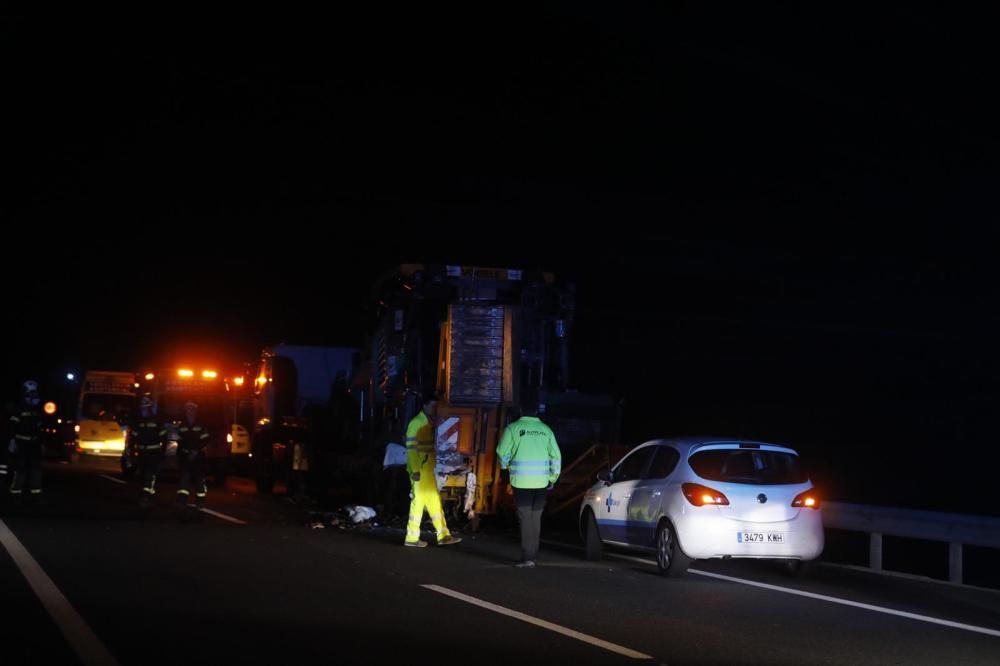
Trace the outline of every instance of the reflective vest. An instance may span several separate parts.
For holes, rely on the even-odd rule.
[[[15,440],[21,443],[35,442],[39,439],[41,428],[41,411],[36,408],[30,407],[22,406],[10,416],[11,431]]]
[[[434,427],[422,409],[417,415],[412,418],[408,425],[406,435],[407,471],[411,475],[424,469],[428,472],[433,472],[436,462]]]
[[[134,430],[138,449],[142,451],[154,451],[162,448],[163,441],[167,431],[153,420],[141,421],[135,425]]]
[[[561,453],[552,430],[536,417],[525,416],[509,424],[503,433],[497,453],[502,469],[509,469],[511,485],[515,488],[528,489],[544,488],[558,479],[561,469]]]
[[[199,451],[205,447],[209,438],[208,432],[200,425],[189,426],[185,424],[178,428],[178,432],[180,440],[177,448],[192,451]]]

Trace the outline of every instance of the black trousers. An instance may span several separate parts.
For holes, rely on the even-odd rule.
[[[13,495],[20,495],[24,493],[26,485],[31,495],[41,494],[42,472],[42,444],[37,441],[30,442],[23,440],[17,440],[17,452],[8,460],[8,476],[11,480],[9,492]]]
[[[525,561],[534,560],[539,549],[542,513],[544,509],[547,492],[546,488],[534,489],[524,489],[514,488],[514,494],[521,534],[522,556]]]
[[[202,451],[189,453],[178,452],[178,461],[180,469],[180,482],[178,492],[178,502],[186,502],[186,498],[193,492],[196,497],[196,504],[200,506],[207,494],[207,487],[205,483],[204,464],[204,455]]]
[[[142,478],[142,492],[150,496],[155,494],[155,489],[156,477],[160,469],[163,458],[163,453],[161,448],[142,451],[140,455],[140,470]]]

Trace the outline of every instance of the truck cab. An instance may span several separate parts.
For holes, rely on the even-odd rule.
[[[286,480],[296,454],[295,445],[319,450],[310,451],[313,464],[323,465],[327,447],[314,445],[318,442],[328,443],[338,437],[337,429],[330,426],[331,408],[336,405],[358,363],[358,350],[352,348],[280,344],[263,349],[254,385],[254,416],[251,444],[252,467],[258,492],[265,494],[272,492],[276,482]]]

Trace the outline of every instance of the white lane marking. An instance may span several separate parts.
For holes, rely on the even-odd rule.
[[[117,483],[125,485],[127,482],[123,480],[107,475],[101,474],[100,477],[111,481]]]
[[[955,583],[950,581],[933,578],[926,576],[888,570],[874,570],[866,566],[851,565],[831,562],[818,562],[822,567],[855,571],[874,575],[908,580],[963,589],[969,589],[996,595],[1000,595],[1000,589],[990,588],[964,583]]]
[[[199,511],[214,516],[232,523],[237,524],[243,525],[248,524],[244,521],[231,516],[205,508],[200,508]]]
[[[467,595],[440,586],[424,584],[422,587],[471,604],[541,627],[560,634],[604,649],[634,659],[652,659],[652,657],[643,653],[549,622]]]
[[[219,518],[235,524],[246,525],[246,522],[231,516],[205,508],[198,509],[205,513]],[[101,474],[100,477],[120,484],[127,484],[127,482],[111,476]]]
[[[746,585],[824,601],[896,616],[918,621],[925,622],[992,636],[1000,637],[1000,630],[966,624],[919,614],[896,610],[884,607],[783,587],[689,568],[689,573]],[[657,566],[655,561],[635,557],[613,554],[608,554],[609,557],[638,562]]]
[[[117,661],[82,618],[4,522],[0,519],[0,543],[4,546],[19,569],[82,663],[88,666],[117,666]]]

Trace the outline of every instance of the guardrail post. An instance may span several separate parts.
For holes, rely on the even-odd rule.
[[[873,532],[870,536],[869,561],[869,567],[875,571],[882,571],[882,542],[883,544],[882,534]]]
[[[957,583],[961,584],[963,581],[963,547],[961,543],[951,542],[949,545],[949,580],[953,583]]]

